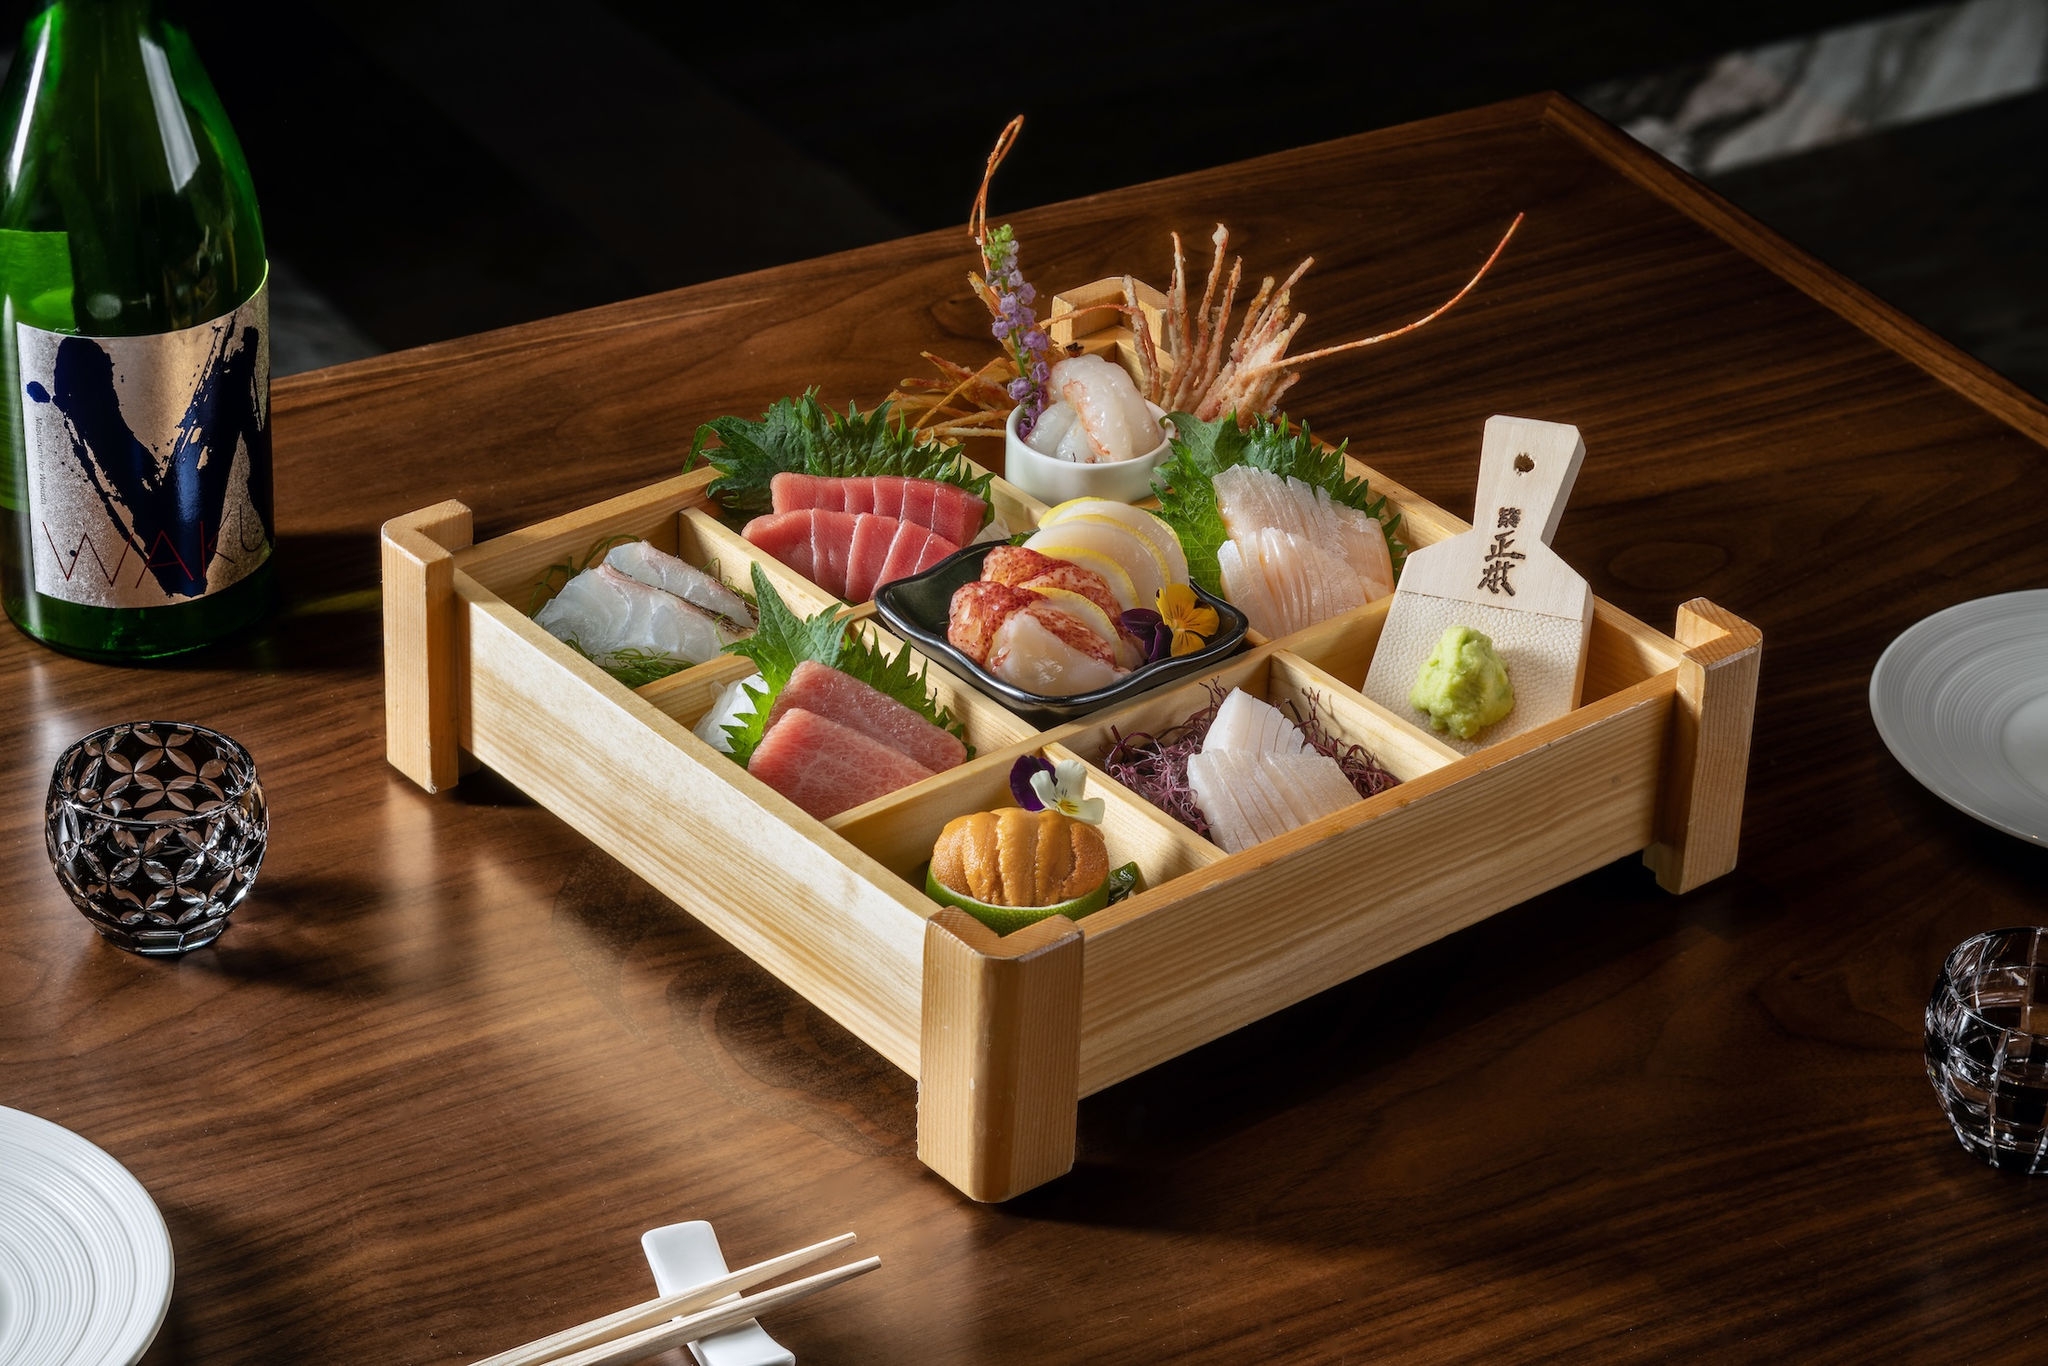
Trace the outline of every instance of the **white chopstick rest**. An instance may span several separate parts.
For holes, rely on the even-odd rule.
[[[728,1268],[711,1225],[699,1219],[657,1228],[643,1234],[642,1245],[661,1295],[668,1296],[726,1275]],[[699,1366],[796,1366],[793,1354],[770,1337],[756,1320],[688,1344]]]

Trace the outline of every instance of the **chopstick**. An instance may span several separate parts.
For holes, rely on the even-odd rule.
[[[679,1345],[734,1328],[759,1315],[878,1268],[881,1260],[873,1256],[744,1298],[553,1361],[548,1366],[620,1366]]]
[[[667,1324],[678,1316],[704,1309],[722,1299],[855,1244],[857,1235],[851,1232],[745,1267],[675,1294],[659,1297],[570,1328],[476,1362],[473,1366],[540,1366],[571,1352],[584,1350],[650,1327]]]

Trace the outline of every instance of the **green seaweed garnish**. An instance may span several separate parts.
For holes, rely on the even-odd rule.
[[[913,709],[928,720],[966,741],[962,724],[930,695],[925,666],[913,670],[908,647],[888,655],[863,629],[843,618],[835,606],[808,618],[799,618],[785,603],[758,563],[751,567],[758,622],[754,635],[726,646],[724,651],[750,660],[762,674],[765,688],[747,685],[757,701],[754,710],[724,727],[733,759],[745,766],[764,734],[772,705],[800,662],[808,660],[837,669]]]
[[[887,401],[865,415],[851,402],[843,415],[820,403],[813,388],[799,397],[777,399],[758,421],[728,416],[703,423],[697,430],[684,468],[692,466],[700,455],[721,474],[707,489],[730,513],[757,514],[770,511],[772,476],[787,472],[833,477],[894,476],[927,479],[953,484],[984,500],[983,525],[994,515],[989,493],[992,474],[976,474],[956,447],[933,441],[892,416]],[[720,445],[706,446],[715,435]]]
[[[636,649],[622,650],[602,658],[592,655],[573,637],[562,642],[626,687],[636,689],[694,666],[687,662],[659,652]]]
[[[1257,416],[1248,430],[1239,431],[1235,413],[1207,423],[1183,411],[1170,414],[1175,432],[1171,456],[1154,477],[1154,490],[1161,502],[1160,514],[1178,535],[1188,559],[1191,579],[1209,592],[1223,597],[1216,552],[1229,537],[1218,508],[1212,477],[1240,464],[1299,480],[1326,491],[1333,501],[1363,512],[1382,523],[1397,579],[1407,548],[1395,535],[1401,514],[1389,511],[1385,496],[1373,497],[1366,480],[1349,476],[1342,444],[1332,448],[1314,440],[1306,423],[1292,429],[1284,413],[1276,420]]]

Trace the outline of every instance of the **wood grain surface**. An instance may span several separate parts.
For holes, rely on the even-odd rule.
[[[2048,582],[2048,411],[1558,99],[1534,98],[1012,216],[1041,293],[1123,272],[1164,279],[1170,227],[1198,241],[1222,218],[1255,273],[1318,257],[1297,293],[1317,345],[1407,321],[1461,283],[1516,210],[1530,216],[1495,272],[1457,311],[1418,334],[1310,370],[1288,407],[1422,495],[1463,512],[1483,418],[1504,411],[1577,424],[1591,452],[1555,546],[1607,600],[1660,627],[1698,595],[1756,622],[1768,640],[1738,870],[1678,899],[1629,858],[1082,1101],[1075,1172],[1005,1207],[972,1206],[915,1161],[913,1084],[554,818],[484,772],[430,797],[383,763],[377,526],[450,497],[475,509],[478,540],[676,474],[695,423],[816,384],[830,401],[876,400],[931,347],[977,361],[989,345],[964,232],[922,237],[279,382],[275,412],[284,611],[253,640],[159,669],[93,667],[0,634],[16,701],[0,722],[19,780],[0,813],[10,859],[0,951],[0,1101],[70,1126],[126,1162],[162,1206],[178,1258],[177,1294],[151,1363],[464,1362],[649,1296],[638,1233],[683,1218],[712,1219],[735,1266],[853,1228],[882,1271],[770,1319],[805,1362],[2033,1361],[2048,1334],[2035,1266],[2048,1185],[1972,1165],[1949,1133],[1921,1069],[1921,1009],[1943,954],[1971,931],[2040,920],[2048,852],[1976,825],[1917,786],[1883,751],[1864,699],[1876,655],[1907,624],[1961,599]],[[132,958],[92,936],[50,877],[40,831],[44,778],[61,746],[97,724],[149,714],[208,722],[245,741],[261,765],[275,819],[259,887],[217,946],[174,964]]]

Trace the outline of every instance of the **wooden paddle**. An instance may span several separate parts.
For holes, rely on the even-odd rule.
[[[1582,687],[1594,598],[1586,582],[1548,547],[1586,453],[1576,426],[1496,414],[1485,425],[1473,530],[1409,553],[1365,682],[1366,696],[1425,727],[1429,718],[1409,702],[1418,673],[1448,626],[1465,625],[1489,636],[1506,664],[1515,699],[1509,714],[1468,741],[1439,733],[1446,742],[1467,754],[1554,719],[1577,707]]]

